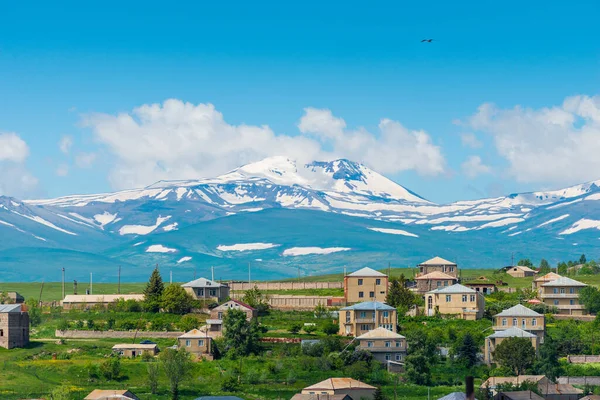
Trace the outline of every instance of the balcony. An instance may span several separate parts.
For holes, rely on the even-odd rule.
[[[556,305],[550,304],[550,306],[560,310],[582,310],[586,308],[584,307],[586,306],[577,304],[575,305],[566,304],[560,305]]]
[[[361,345],[359,348],[362,349],[373,352],[379,352],[400,353],[406,353],[406,348],[402,347],[394,347],[376,346],[370,347]]]
[[[562,299],[560,298],[569,299],[574,299],[579,298],[579,294],[577,293],[572,294],[568,293],[542,293],[540,296],[542,300],[545,299]]]
[[[506,325],[504,326],[500,325],[496,325],[491,328],[495,331],[502,331],[514,327],[527,331],[544,331],[545,327],[542,325],[530,326],[532,325],[527,325],[524,327],[521,325]]]
[[[354,322],[357,323],[362,323],[373,324],[377,321],[374,318],[370,317],[361,318],[359,317],[360,318],[355,318]]]

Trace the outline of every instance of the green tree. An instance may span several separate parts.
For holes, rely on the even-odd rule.
[[[261,292],[256,285],[251,289],[245,291],[242,301],[257,310],[258,315],[264,315],[268,313],[270,307],[269,302],[269,297],[265,294]]]
[[[165,312],[182,315],[188,313],[193,308],[194,300],[190,294],[181,286],[177,284],[170,284],[164,291],[161,298],[161,307]]]
[[[179,328],[183,331],[187,331],[186,332],[199,327],[200,323],[198,319],[194,316],[190,315],[185,315],[187,316],[182,317],[178,323],[177,324]]]
[[[529,258],[526,258],[519,260],[517,264],[519,266],[525,266],[531,268],[535,267],[534,266],[532,262]]]
[[[14,300],[9,296],[8,292],[4,291],[3,291],[1,292],[0,293],[0,304],[13,304],[14,302]]]
[[[546,336],[544,344],[541,345],[540,350],[540,357],[535,363],[535,369],[538,374],[544,375],[553,381],[562,374],[562,366],[560,366],[558,348],[556,343],[550,335]]]
[[[477,356],[479,349],[475,340],[470,333],[466,333],[463,337],[456,351],[457,359],[465,364],[469,368],[470,368],[477,364]]]
[[[26,302],[29,318],[29,319],[31,326],[37,326],[41,323],[42,319],[42,315],[41,310],[38,303],[35,299],[31,298],[26,301]]]
[[[99,369],[100,369],[100,373],[105,379],[110,380],[118,380],[120,376],[121,368],[120,358],[115,356],[114,356],[107,359],[101,363]]]
[[[543,275],[548,273],[551,272],[551,267],[547,260],[546,259],[542,259],[540,262],[540,264],[539,269],[540,267],[539,273]]]
[[[303,328],[304,332],[310,335],[310,334],[314,333],[317,329],[318,328],[314,325],[304,325]]]
[[[70,400],[71,398],[71,391],[68,386],[59,386],[55,388],[54,388],[50,394],[50,400]]]
[[[422,350],[420,350],[407,356],[405,361],[406,371],[406,378],[412,383],[419,385],[425,386],[430,384],[431,380],[430,367],[428,358]]]
[[[339,330],[339,326],[336,324],[332,322],[329,322],[325,324],[322,329],[323,333],[324,333],[329,336],[337,334]]]
[[[157,312],[160,310],[161,302],[162,295],[165,289],[158,267],[156,267],[153,271],[149,280],[143,292],[144,296],[144,307],[147,311],[152,312]]]
[[[179,397],[179,387],[182,382],[190,377],[193,365],[188,352],[184,349],[174,349],[168,348],[160,353],[159,359],[169,382],[169,386],[172,400],[177,400]]]
[[[582,254],[579,259],[579,264],[586,264],[587,262],[587,260],[585,254]]]
[[[302,325],[299,323],[294,323],[288,328],[289,332],[293,334],[297,334],[302,328]]]
[[[329,314],[327,309],[326,306],[321,303],[320,303],[315,306],[314,313],[315,317],[319,319],[326,317]]]
[[[386,303],[393,307],[398,308],[398,316],[403,315],[415,304],[417,299],[413,292],[406,288],[406,277],[402,274],[399,278],[391,277],[390,285],[386,299]]]
[[[235,356],[244,356],[258,353],[260,349],[260,330],[258,324],[255,319],[248,321],[244,312],[236,309],[231,309],[224,315],[223,322],[224,337],[225,348],[227,352]]]
[[[381,389],[382,388],[377,388],[377,389],[374,394],[373,399],[374,400],[386,400],[387,398],[383,393]]]
[[[594,286],[588,286],[581,289],[579,296],[579,300],[581,304],[583,304],[588,312],[594,314],[598,313],[600,310],[600,292],[598,288]]]
[[[147,365],[147,373],[148,371],[147,382],[148,386],[151,392],[151,394],[157,394],[158,390],[159,368],[159,367],[158,363],[152,362]]]
[[[514,371],[515,375],[520,375],[524,373],[526,369],[532,366],[535,360],[535,350],[528,338],[512,337],[504,340],[499,344],[496,347],[493,353],[493,356],[497,363]]]

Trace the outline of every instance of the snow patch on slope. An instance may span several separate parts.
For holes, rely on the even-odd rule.
[[[402,235],[412,237],[419,237],[418,235],[408,232],[404,230],[397,229],[379,228],[367,228],[370,230],[382,233],[398,235]]]
[[[317,247],[295,247],[284,250],[283,256],[298,256],[314,254],[320,254],[320,255],[352,250],[350,249],[352,248],[338,247],[323,248]]]
[[[559,235],[567,235],[575,233],[582,230],[591,229],[600,229],[600,221],[596,220],[587,219],[583,218],[576,222],[569,228],[559,233]]]
[[[146,250],[147,253],[172,253],[178,251],[175,249],[166,247],[162,245],[158,244],[159,245],[153,245],[149,246]]]
[[[554,218],[543,223],[537,226],[537,228],[538,228],[557,222],[566,218],[569,217],[569,214],[565,214],[555,218]]]
[[[119,230],[119,235],[135,234],[142,235],[146,235],[152,232],[160,226],[164,222],[171,218],[171,215],[166,217],[158,217],[156,223],[150,226],[140,225],[126,225],[122,226]]]
[[[240,251],[263,250],[268,249],[279,246],[278,244],[268,243],[246,243],[242,244],[226,245],[221,245],[217,246],[217,250],[224,251]]]
[[[108,224],[109,224],[114,221],[117,217],[117,213],[113,214],[112,214],[108,212],[103,212],[105,213],[93,215],[93,219],[103,227]]]

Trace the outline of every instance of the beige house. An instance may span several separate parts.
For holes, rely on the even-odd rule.
[[[417,274],[417,277],[428,274],[435,271],[441,272],[454,277],[458,277],[458,268],[457,264],[436,256],[418,265],[419,271]]]
[[[303,389],[301,394],[337,395],[348,395],[353,400],[372,400],[377,389],[377,388],[357,380],[350,378],[330,378],[323,381]]]
[[[588,285],[567,277],[562,277],[553,281],[542,284],[539,296],[540,298],[546,305],[557,308],[559,314],[576,315],[582,315],[587,314],[584,305],[579,303],[579,291]]]
[[[514,377],[490,377],[479,387],[482,389],[489,389],[493,395],[498,395],[498,386],[503,385],[510,384],[514,386],[518,386],[526,382],[532,383],[537,385],[538,391],[544,399],[557,400],[576,400],[583,394],[582,390],[576,388],[569,384],[557,384],[551,381],[545,375],[521,375]]]
[[[427,315],[432,317],[437,313],[445,315],[455,315],[462,319],[469,320],[473,320],[482,319],[485,307],[485,299],[481,293],[460,284],[455,285],[430,291],[425,296]]]
[[[359,344],[357,348],[371,352],[375,360],[379,361],[386,364],[390,362],[403,362],[407,353],[407,348],[406,337],[382,327],[379,327],[361,335],[356,338]]]
[[[145,354],[149,354],[153,356],[157,355],[158,351],[158,346],[155,344],[117,344],[112,347],[113,352],[118,354],[124,357],[133,358],[141,356]]]
[[[6,305],[0,305],[0,347],[8,349],[24,347],[29,343],[29,316],[24,307],[20,304],[8,304]]]
[[[497,346],[503,341],[509,338],[521,337],[529,339],[537,355],[538,352],[539,344],[537,335],[528,332],[516,327],[507,328],[509,329],[497,331],[491,335],[487,336],[485,340],[484,359],[487,364],[494,363],[493,354]]]
[[[128,390],[107,390],[95,389],[84,398],[84,400],[139,400],[138,397]]]
[[[196,299],[199,300],[212,301],[220,303],[229,298],[230,294],[229,286],[227,284],[223,284],[203,278],[200,278],[193,281],[183,284],[182,287]]]
[[[512,276],[517,278],[528,277],[534,276],[537,272],[528,267],[524,266],[512,266],[514,267],[509,267],[506,271],[506,273]]]
[[[494,400],[544,400],[544,398],[534,392],[529,390],[524,391],[499,392],[495,397],[494,395]]]
[[[144,294],[101,294],[99,295],[66,295],[64,299],[61,301],[61,305],[65,310],[74,309],[89,309],[96,306],[107,307],[111,304],[121,300],[125,300],[144,301]]]
[[[532,290],[539,291],[537,292],[541,293],[541,285],[545,284],[558,279],[562,277],[562,276],[556,273],[552,272],[549,273],[538,277],[532,282]]]
[[[250,306],[238,300],[232,299],[214,308],[210,312],[210,318],[217,320],[222,320],[224,316],[229,310],[234,309],[242,311],[246,314],[246,319],[249,321],[257,317],[257,310]]]
[[[439,271],[434,271],[427,274],[419,276],[415,278],[417,290],[417,293],[424,294],[432,290],[441,288],[451,286],[457,283],[458,279],[455,277]]]
[[[212,338],[207,333],[198,329],[194,329],[178,337],[178,347],[184,349],[198,358],[204,358],[209,360],[213,360],[213,347]]]
[[[351,304],[366,301],[385,301],[388,289],[388,276],[371,268],[365,267],[344,277],[344,299],[347,304]]]
[[[397,321],[397,312],[395,308],[381,302],[374,302],[365,302],[342,308],[339,312],[339,335],[356,337],[379,327],[382,327],[396,333]]]
[[[545,331],[545,316],[534,311],[520,304],[505,310],[494,316],[494,323],[493,327],[494,331],[503,331],[512,327],[516,327],[528,332],[536,335],[540,344],[544,343]]]

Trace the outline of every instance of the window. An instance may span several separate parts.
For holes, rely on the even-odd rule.
[[[513,326],[517,326],[518,324],[518,322],[517,318],[513,318],[512,324]]]
[[[370,341],[368,342],[367,343],[367,347],[371,348],[374,347],[374,342]]]
[[[204,340],[198,340],[198,346],[200,347],[204,347]]]
[[[558,294],[558,289],[557,288],[553,288],[553,292],[554,294]]]
[[[363,285],[363,279],[358,279],[358,285]]]
[[[209,292],[210,294],[208,295],[212,296],[216,296],[216,291],[215,289],[211,289]]]
[[[446,286],[448,286],[448,281],[444,281],[444,286],[448,287]]]
[[[376,285],[380,285],[381,283],[381,279],[376,279]]]
[[[200,296],[204,296],[204,289],[198,289],[198,295]]]
[[[569,291],[570,294],[574,294],[575,293],[575,289],[574,288],[570,288]]]
[[[383,311],[383,316],[384,318],[388,318],[389,316],[389,312],[387,311]]]
[[[359,298],[364,298],[364,292],[359,292],[358,295]]]
[[[191,345],[191,340],[187,339],[189,340],[186,340],[186,347],[190,347]]]
[[[565,288],[560,288],[560,294],[565,294],[566,292]]]
[[[451,302],[451,295],[446,295],[446,302]]]
[[[524,319],[522,319],[522,328],[525,329],[526,325],[526,320]]]
[[[360,314],[360,318],[366,318],[366,313],[365,311],[361,311]]]
[[[462,295],[462,302],[467,302],[467,300],[468,296],[466,295]]]
[[[532,326],[537,326],[537,320],[538,319],[534,318],[532,320]]]
[[[387,348],[391,347],[391,343],[390,341],[386,341],[385,343],[385,347]]]
[[[219,320],[223,319],[223,312],[218,312],[218,318]]]
[[[554,300],[554,305],[557,306],[559,305],[559,300]]]
[[[574,305],[575,304],[573,299],[570,300],[570,305]]]
[[[385,358],[386,362],[387,361],[391,360],[391,355],[390,353],[386,353]]]
[[[369,292],[369,296],[370,298],[374,298],[375,297],[375,293],[376,292],[373,291]]]
[[[507,326],[507,320],[508,319],[504,318],[502,320],[502,326]]]
[[[361,326],[361,330],[364,331],[369,331],[370,329],[369,325],[367,324],[362,324]]]
[[[401,354],[396,354],[395,356],[395,360],[397,361],[401,361],[402,357],[401,359]]]
[[[450,272],[454,272],[454,268],[455,269],[452,265],[450,268]]]
[[[3,337],[4,336],[4,332],[3,329],[0,329],[0,337]]]
[[[402,346],[402,342],[400,341],[396,341],[396,346],[397,348],[401,348]]]
[[[474,295],[470,295],[470,302],[475,302],[476,298],[476,296]]]
[[[347,311],[346,314],[346,323],[349,323],[351,318],[351,314],[350,311]]]

